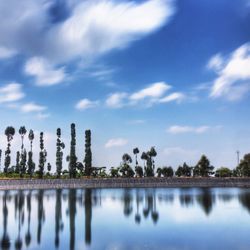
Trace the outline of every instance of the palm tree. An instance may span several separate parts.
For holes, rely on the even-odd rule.
[[[11,140],[12,140],[15,133],[15,131],[14,127],[10,126],[8,126],[5,130],[5,134],[7,138],[7,148],[5,152],[5,161],[4,165],[5,165],[4,169],[4,173],[6,173],[7,175],[8,169],[9,167],[11,162],[11,158],[10,154],[11,152],[10,148],[11,144]]]
[[[24,142],[24,137],[27,131],[25,127],[26,126],[21,126],[19,130],[19,133],[21,136],[22,143],[21,148],[21,154],[23,151],[24,147],[23,140]]]
[[[147,158],[148,160],[148,156],[144,151],[141,156],[141,159],[144,160],[144,167],[145,169],[145,165]]]
[[[138,165],[137,154],[139,153],[139,149],[137,147],[133,149],[133,152],[135,156],[136,166]]]

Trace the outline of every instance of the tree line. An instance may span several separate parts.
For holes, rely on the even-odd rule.
[[[39,140],[40,144],[39,158],[37,166],[33,159],[33,149],[34,133],[31,128],[28,132],[25,126],[21,126],[18,131],[21,138],[20,150],[16,151],[16,164],[11,166],[11,142],[15,134],[15,127],[9,126],[5,129],[5,133],[7,140],[7,146],[4,155],[4,164],[3,175],[10,177],[36,177],[38,178],[51,177],[61,178],[62,176],[66,177],[75,178],[83,176],[106,177],[174,177],[207,177],[211,176],[220,177],[250,177],[250,154],[246,154],[235,169],[231,170],[226,167],[222,167],[215,170],[214,166],[211,165],[209,159],[203,154],[195,166],[190,166],[185,163],[181,166],[179,166],[175,172],[171,166],[155,167],[155,158],[158,154],[153,146],[147,151],[141,153],[140,157],[143,162],[143,166],[139,166],[138,157],[140,151],[137,147],[133,149],[135,161],[134,169],[132,165],[133,161],[131,156],[126,152],[122,157],[122,161],[119,167],[111,167],[108,174],[106,168],[107,167],[93,167],[92,164],[91,137],[91,130],[85,130],[85,154],[83,162],[78,161],[76,154],[76,131],[75,124],[72,122],[71,127],[70,153],[66,156],[66,160],[68,163],[68,169],[63,171],[63,161],[65,145],[61,137],[61,129],[57,127],[56,136],[57,134],[56,147],[56,173],[50,174],[52,166],[47,160],[47,152],[44,145],[44,133],[40,132]],[[24,140],[26,135],[28,135],[29,145],[29,149],[24,148]],[[1,165],[2,151],[0,148],[0,167]]]

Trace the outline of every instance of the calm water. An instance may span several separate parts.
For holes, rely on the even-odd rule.
[[[117,250],[124,249],[162,249],[177,250],[182,249],[187,250],[220,249],[250,249],[250,189],[228,189],[101,189],[66,190],[28,191],[0,191],[0,226],[1,249],[103,249]]]

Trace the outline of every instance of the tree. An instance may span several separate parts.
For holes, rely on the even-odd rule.
[[[10,149],[11,145],[11,141],[13,138],[15,133],[15,129],[11,126],[8,126],[5,131],[5,134],[7,138],[7,148],[5,152],[4,173],[6,174],[8,173],[8,169],[10,165],[11,161],[11,155],[10,157],[11,151]]]
[[[206,177],[210,176],[214,174],[213,170],[214,168],[210,163],[210,162],[206,156],[204,155],[202,155],[200,160],[199,161],[196,166],[197,167],[199,171],[199,175],[203,177]],[[194,170],[197,171],[197,169]]]
[[[192,167],[190,167],[184,162],[185,163],[181,166],[179,166],[175,173],[175,175],[179,177],[181,176],[190,177],[192,174]]]
[[[1,160],[2,154],[2,150],[0,148],[0,173],[1,171]]]
[[[50,163],[48,163],[47,166],[47,171],[50,173],[52,167]]]
[[[47,153],[44,147],[44,141],[43,137],[44,135],[42,131],[40,134],[40,146],[39,161],[39,178],[43,178],[44,172],[44,168],[46,161]]]
[[[21,126],[19,130],[19,134],[21,135],[21,142],[22,140],[21,149],[21,154],[23,151],[24,147],[23,140],[24,142],[24,137],[27,131],[25,127],[26,126]]]
[[[126,153],[122,156],[122,161],[123,161],[121,166],[120,171],[122,174],[122,176],[127,177],[133,177],[135,173],[134,172],[132,168],[131,168],[129,164],[132,163],[132,159],[130,155]]]
[[[233,173],[232,172],[229,168],[225,167],[220,167],[222,168],[217,169],[215,173],[215,177],[231,177]]]
[[[16,160],[15,173],[19,174],[20,172],[20,153],[18,150],[16,153]]]
[[[76,171],[77,159],[75,151],[76,142],[76,138],[75,125],[73,122],[71,125],[71,141],[70,154],[67,158],[67,160],[69,163],[69,172],[70,178],[75,178],[76,176]]]
[[[62,169],[63,153],[63,151],[61,151],[65,148],[65,144],[62,142],[61,137],[61,129],[59,128],[57,128],[57,141],[56,145],[57,149],[56,154],[56,165],[57,177],[59,178],[61,177]]]
[[[173,168],[171,167],[163,167],[162,170],[162,175],[165,177],[173,177],[174,173]]]
[[[235,175],[241,177],[241,176],[245,177],[249,177],[250,175],[250,153],[245,155],[244,156],[243,158],[240,162],[239,166],[237,166],[234,172],[235,172]]]
[[[150,177],[154,176],[154,167],[155,169],[154,161],[154,157],[158,156],[157,155],[157,153],[154,147],[151,147],[151,148],[147,153],[143,152],[141,156],[142,159],[146,161],[146,167],[145,165],[145,161],[144,164],[144,172],[145,176]]]
[[[22,153],[21,154],[20,169],[20,177],[23,177],[25,175],[26,171],[27,155],[27,153],[25,149],[24,149]]]
[[[27,162],[28,168],[28,174],[30,175],[30,179],[31,178],[35,170],[35,164],[33,160],[33,153],[32,149],[33,145],[34,135],[33,130],[30,130],[29,133],[28,137],[30,142],[30,151],[28,153],[28,164]]]
[[[136,176],[141,178],[142,176],[143,178],[143,168],[142,167],[137,165],[135,168]]]
[[[84,160],[85,166],[85,174],[88,176],[90,176],[92,171],[91,172],[92,168],[92,160],[91,143],[91,130],[86,130],[85,133],[85,156]]]
[[[136,167],[138,164],[137,156],[139,153],[139,149],[137,147],[133,149],[133,152],[135,156]]]
[[[119,174],[120,168],[118,167],[119,168],[111,167],[110,172],[111,177],[119,177]]]
[[[162,173],[162,168],[158,167],[160,168],[157,168],[156,173],[157,173],[157,177],[161,177]]]

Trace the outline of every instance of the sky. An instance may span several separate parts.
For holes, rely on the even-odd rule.
[[[176,167],[184,162],[194,166],[202,154],[206,154],[215,167],[226,166],[232,168],[237,164],[236,150],[240,150],[241,157],[250,151],[250,118],[249,114],[250,96],[250,0],[222,0],[216,1],[200,0],[35,0],[0,0],[0,132],[0,148],[5,151],[6,143],[4,131],[7,126],[13,126],[17,129],[23,125],[35,131],[36,158],[38,155],[39,131],[45,132],[45,145],[48,151],[48,160],[55,166],[56,130],[60,126],[66,147],[64,157],[68,154],[70,142],[70,123],[76,123],[78,161],[82,161],[84,157],[84,129],[92,129],[92,142],[93,162],[95,166],[119,166],[123,152],[133,155],[133,148],[138,147],[141,152],[149,150],[150,146],[155,146],[157,152],[156,165]],[[21,137],[16,133],[12,146],[12,154],[20,148]]]

